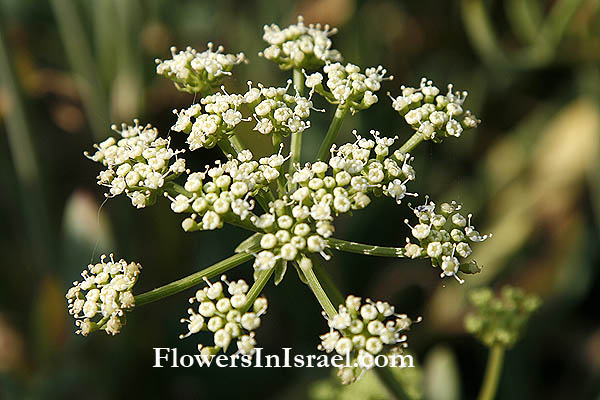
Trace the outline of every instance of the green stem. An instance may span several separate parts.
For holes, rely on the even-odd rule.
[[[389,247],[365,244],[333,238],[328,238],[326,241],[328,247],[338,250],[346,252],[366,255],[399,258],[405,257],[404,248],[400,247]]]
[[[399,151],[406,154],[411,152],[418,145],[424,140],[423,134],[419,132],[415,132],[399,149]]]
[[[178,280],[139,295],[135,296],[135,306],[141,306],[168,297],[195,286],[203,282],[203,277],[208,279],[221,274],[239,265],[252,259],[254,256],[248,252],[236,254],[200,271]]]
[[[237,158],[238,152],[234,147],[231,142],[230,139],[224,138],[220,140],[217,143],[219,147],[227,157],[228,154],[232,156]]]
[[[395,398],[400,400],[409,398],[404,389],[398,380],[397,380],[392,371],[389,367],[378,367],[373,369],[382,383]]]
[[[256,299],[260,294],[269,280],[275,269],[276,268],[271,268],[262,272],[256,280],[246,295],[247,301],[244,307],[240,311],[242,314],[246,312],[251,308],[254,303]]]
[[[179,194],[183,194],[187,197],[192,197],[192,194],[183,187],[180,185],[174,182],[170,181],[171,182],[166,182],[163,188],[169,195],[175,196]],[[141,191],[144,188],[140,188]]]
[[[348,107],[344,105],[340,104],[337,108],[334,115],[324,139],[323,140],[317,155],[317,160],[326,160],[329,155],[330,149],[336,138],[343,121],[343,120],[347,113]]]
[[[236,134],[235,134],[229,137],[229,141],[235,150],[237,150],[237,153],[241,152],[242,150],[247,149]]]
[[[304,80],[304,75],[301,69],[297,68],[293,68],[293,83],[296,89],[301,96],[305,95],[304,94],[305,89]]]
[[[504,348],[499,345],[495,345],[490,349],[490,353],[487,364],[483,383],[477,400],[494,400],[498,385],[504,357]]]
[[[332,300],[333,304],[344,304],[344,298],[343,296],[332,280],[328,272],[324,269],[320,263],[316,263],[314,258],[312,258],[313,263],[313,267],[318,280],[322,283],[323,288],[328,295]]]
[[[302,132],[297,132],[292,134],[291,141],[291,150],[290,148],[291,157],[289,165],[289,170],[290,176],[294,171],[295,165],[300,162],[301,151],[302,147]],[[304,74],[300,69],[296,68],[293,71],[293,82],[296,89],[302,96],[304,92]]]
[[[336,308],[333,305],[327,294],[325,292],[314,272],[313,267],[308,268],[303,268],[302,270],[307,280],[307,283],[323,309],[327,314],[329,318],[333,318],[338,313]]]
[[[272,142],[274,149],[275,152],[279,151],[280,146],[282,142],[282,137],[280,133],[274,132],[272,135]]]

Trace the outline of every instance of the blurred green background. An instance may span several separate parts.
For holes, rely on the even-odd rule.
[[[137,117],[167,133],[175,118],[170,110],[188,106],[194,98],[176,91],[170,82],[154,74],[154,58],[169,58],[169,46],[204,48],[207,41],[223,44],[228,52],[245,51],[251,63],[237,68],[226,84],[229,91],[243,91],[247,80],[280,86],[290,76],[256,55],[262,48],[262,25],[274,22],[287,27],[300,12],[308,22],[328,23],[340,29],[333,42],[347,60],[363,67],[382,64],[396,77],[383,88],[378,105],[345,121],[339,140],[350,139],[352,128],[365,135],[371,128],[407,139],[411,131],[392,109],[386,91],[398,96],[401,83],[415,86],[424,75],[443,88],[449,82],[470,92],[467,104],[484,122],[476,131],[439,145],[424,144],[415,151],[418,180],[408,188],[441,202],[456,199],[475,214],[475,225],[495,236],[477,248],[475,256],[484,270],[461,286],[451,279],[441,280],[426,260],[411,262],[338,253],[326,266],[343,292],[391,301],[402,312],[425,318],[409,332],[409,344],[422,368],[424,394],[431,399],[475,398],[488,354],[484,347],[464,332],[465,292],[472,287],[510,283],[540,295],[545,301],[520,343],[507,354],[498,399],[598,399],[600,391],[600,277],[598,273],[600,209],[600,0],[482,0],[362,1],[355,0],[281,1],[54,0],[48,1],[0,0],[0,220],[1,277],[0,282],[0,399],[132,398],[250,398],[285,399],[386,398],[373,377],[366,376],[363,386],[342,393],[329,381],[333,371],[321,369],[153,369],[153,347],[178,347],[181,352],[194,353],[196,340],[178,341],[190,291],[135,310],[121,334],[113,338],[100,333],[84,338],[74,335],[73,319],[68,315],[64,293],[90,261],[103,252],[139,262],[145,267],[136,288],[139,293],[186,275],[230,255],[246,232],[230,226],[215,232],[184,233],[166,201],[145,210],[134,210],[124,196],[103,203],[103,190],[94,183],[99,167],[83,157],[82,153],[110,133],[109,125]],[[291,272],[279,287],[266,286],[270,309],[257,333],[259,344],[270,352],[289,346],[299,353],[315,353],[319,335],[328,330],[313,295]],[[408,232],[403,222],[411,211],[383,199],[351,219],[343,218],[336,223],[336,237],[401,247]],[[305,135],[305,155],[315,152],[329,121],[317,112],[312,127]],[[259,154],[266,152],[266,144],[256,133],[244,132],[241,139]],[[186,155],[198,167],[220,156],[216,150]],[[250,264],[229,273],[230,277],[251,277]],[[175,147],[185,147],[182,138],[175,138]]]

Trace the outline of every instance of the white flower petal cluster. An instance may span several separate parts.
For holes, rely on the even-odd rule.
[[[329,206],[324,203],[318,203],[310,207],[285,197],[271,202],[269,212],[261,215],[251,217],[252,223],[259,229],[265,232],[260,241],[261,250],[256,254],[254,266],[256,272],[274,268],[279,260],[286,261],[301,260],[307,253],[320,253],[326,258],[330,257],[324,253],[326,245],[325,238],[330,237],[333,232],[332,218],[329,210]]]
[[[201,354],[213,355],[221,350],[226,351],[234,340],[237,346],[237,353],[250,356],[254,354],[256,342],[254,331],[261,325],[261,316],[266,312],[268,304],[266,297],[260,297],[255,300],[252,305],[247,306],[248,299],[247,294],[250,286],[243,280],[228,282],[224,275],[220,278],[227,286],[227,292],[221,282],[211,283],[206,279],[208,286],[196,292],[195,296],[189,299],[190,303],[198,303],[197,307],[188,308],[189,317],[181,319],[181,322],[187,324],[188,333],[180,335],[180,340],[202,331],[207,331],[213,333],[214,346],[197,345]]]
[[[419,223],[410,227],[412,236],[417,239],[417,243],[412,243],[410,239],[406,238],[405,255],[411,258],[426,257],[430,258],[433,266],[441,268],[441,277],[453,276],[462,284],[463,280],[457,276],[457,272],[472,273],[479,272],[481,268],[473,261],[469,262],[465,261],[472,254],[471,244],[486,241],[491,235],[481,235],[471,223],[471,213],[466,217],[459,212],[462,206],[453,201],[452,203],[442,203],[439,207],[439,213],[436,213],[436,205],[432,201],[424,205],[418,206],[413,209]],[[408,224],[408,220],[404,221]]]
[[[242,113],[239,110],[240,105],[244,102],[244,96],[235,94],[217,93],[201,99],[201,104],[195,104],[184,110],[176,110],[172,111],[178,116],[177,122],[170,128],[174,131],[188,134],[187,142],[191,151],[201,148],[211,148],[215,146],[219,140],[226,138],[234,133],[232,132],[243,119]],[[204,104],[204,111],[201,109]]]
[[[106,255],[101,256],[100,263],[89,265],[87,270],[82,271],[83,282],[73,282],[74,286],[69,289],[66,295],[69,305],[69,313],[74,316],[78,329],[76,333],[85,336],[96,330],[104,330],[108,334],[117,335],[125,322],[124,311],[133,309],[135,302],[132,289],[138,278],[141,268],[140,264],[133,262],[127,262],[122,259],[115,262],[111,253],[107,259]]]
[[[96,151],[93,155],[85,154],[89,159],[103,164],[107,169],[100,172],[97,178],[98,184],[110,188],[107,197],[113,197],[124,193],[130,198],[133,205],[139,209],[155,203],[157,196],[167,181],[175,178],[185,172],[185,160],[176,156],[183,151],[175,151],[170,148],[170,140],[158,137],[158,131],[150,125],[140,126],[138,120],[134,120],[134,126],[122,124],[120,131],[115,125],[111,126],[114,131],[120,134],[121,138],[110,137],[99,144],[95,145]]]
[[[297,94],[293,95],[288,94],[290,84],[286,87],[265,87],[259,84],[258,87],[252,87],[252,83],[248,81],[249,89],[245,94],[237,94],[219,93],[203,98],[199,104],[194,104],[186,109],[172,111],[179,117],[171,130],[188,134],[187,143],[192,151],[201,148],[213,148],[221,139],[226,139],[234,133],[234,129],[243,121],[248,122],[253,118],[256,122],[254,130],[266,135],[274,133],[285,135],[302,132],[310,127],[309,117],[313,104],[310,100]],[[251,116],[245,117],[242,112],[243,104],[249,111]]]
[[[245,101],[253,111],[253,116],[257,123],[254,130],[266,135],[272,133],[279,133],[285,136],[291,133],[301,133],[310,127],[310,122],[306,121],[310,116],[310,112],[313,108],[313,104],[311,100],[301,96],[297,93],[294,95],[287,94],[291,81],[288,81],[288,87],[265,87],[260,84],[255,88],[251,87],[251,82],[248,82],[249,90],[244,96]]]
[[[156,59],[156,73],[163,76],[173,81],[177,89],[183,91],[194,94],[197,93],[204,95],[211,93],[214,89],[219,87],[224,76],[231,75],[231,71],[235,65],[247,61],[243,53],[233,54],[223,54],[224,49],[221,45],[214,51],[214,47],[212,43],[207,44],[208,49],[203,52],[199,52],[190,47],[178,52],[174,46],[171,49],[172,58],[167,60]]]
[[[311,253],[320,253],[326,260],[329,256],[325,253],[326,239],[334,234],[333,218],[337,215],[364,208],[371,203],[370,194],[382,194],[394,198],[399,204],[406,195],[413,195],[406,192],[406,182],[415,179],[415,171],[410,165],[410,155],[388,149],[394,144],[395,139],[380,137],[379,132],[372,131],[373,139],[366,139],[356,135],[356,142],[343,145],[337,150],[334,145],[329,163],[319,161],[312,164],[308,163],[294,172],[290,181],[296,187],[287,195],[271,203],[269,212],[259,216],[253,216],[251,220],[257,228],[265,232],[260,242],[262,250],[257,254],[254,265],[256,271],[274,268],[278,260],[290,261],[294,260],[299,261]]]
[[[460,137],[464,130],[475,128],[481,122],[469,111],[462,108],[468,94],[466,91],[460,92],[452,92],[453,84],[448,84],[448,93],[444,95],[440,94],[440,90],[429,80],[422,78],[419,88],[415,88],[402,86],[402,95],[392,99],[392,106],[406,121],[411,127],[422,134],[425,140],[432,140],[439,143],[444,137]]]
[[[339,305],[339,313],[332,318],[326,316],[330,330],[329,332],[320,336],[321,342],[318,346],[319,350],[329,353],[335,352],[340,355],[350,358],[351,362],[355,367],[341,367],[337,375],[341,378],[343,384],[349,384],[360,378],[366,370],[375,367],[374,358],[381,354],[386,354],[398,347],[406,347],[406,336],[402,333],[408,330],[413,322],[406,314],[396,314],[393,306],[386,302],[380,301],[374,302],[367,298],[364,303],[360,297],[349,295],[346,299],[344,304]]]
[[[339,186],[343,183],[348,182],[346,188],[349,193],[353,193],[355,197],[356,208],[363,208],[371,201],[358,193],[366,194],[370,192],[377,194],[383,194],[396,200],[399,205],[406,195],[412,196],[416,195],[406,191],[406,184],[416,178],[415,169],[409,164],[413,159],[410,154],[389,150],[398,138],[381,137],[379,132],[371,130],[372,139],[363,138],[353,131],[353,133],[357,139],[354,143],[346,143],[338,148],[332,147],[332,156],[328,163],[332,167],[335,178]],[[339,212],[343,210],[335,210]]]
[[[270,45],[258,55],[278,64],[282,70],[288,70],[294,68],[314,69],[319,68],[327,63],[341,61],[342,57],[340,52],[332,48],[332,43],[329,37],[337,32],[337,28],[330,29],[329,24],[323,27],[319,24],[306,26],[302,16],[299,16],[297,23],[283,29],[274,24],[264,26],[264,32],[263,39]]]
[[[323,83],[324,77],[319,71],[306,76],[305,86],[325,97],[326,100],[333,104],[345,105],[353,113],[359,110],[367,109],[378,101],[378,97],[375,93],[380,90],[382,81],[385,80],[392,80],[393,76],[385,77],[387,71],[382,66],[366,68],[363,73],[358,66],[349,63],[345,65],[338,63],[333,63],[325,66],[323,70],[327,75],[327,81]]]
[[[184,231],[207,230],[212,230],[223,227],[223,221],[229,218],[243,221],[254,214],[251,214],[255,204],[251,198],[279,178],[285,158],[280,154],[262,158],[257,161],[252,160],[252,153],[247,149],[238,154],[237,158],[232,158],[223,164],[218,160],[213,168],[207,168],[206,172],[196,172],[189,175],[184,186],[186,193],[181,193],[174,197],[170,197],[172,210],[177,213],[193,213],[190,217],[185,219],[182,224]]]

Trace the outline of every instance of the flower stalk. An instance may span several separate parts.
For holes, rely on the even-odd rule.
[[[405,249],[401,247],[391,247],[372,245],[365,244],[334,238],[326,238],[327,247],[346,252],[374,256],[388,257],[401,258],[405,257]]]
[[[478,396],[478,400],[493,400],[495,397],[503,364],[504,354],[504,347],[500,345],[495,345],[490,348],[490,352],[487,364],[483,382],[480,392]]]
[[[302,132],[297,132],[292,134],[291,139],[291,147],[290,151],[291,155],[289,166],[289,172],[291,175],[294,171],[295,165],[299,163],[300,161],[302,145]],[[293,73],[293,83],[295,88],[301,96],[304,94],[304,75],[301,69],[297,68],[294,68]]]
[[[240,311],[243,313],[247,311],[251,308],[254,303],[256,299],[260,294],[269,280],[274,271],[274,268],[267,270],[262,272],[258,277],[246,295],[247,300],[246,304]]]
[[[233,141],[231,141],[231,139],[224,138],[217,142],[217,144],[226,156],[229,155],[234,156],[232,157],[237,157],[238,153],[238,152],[233,145]]]
[[[400,152],[405,153],[409,153],[415,148],[422,142],[425,140],[424,136],[422,132],[417,132],[411,136],[399,149]]]
[[[339,104],[336,110],[327,132],[324,138],[317,154],[317,160],[326,160],[328,157],[330,149],[335,140],[337,136],[343,121],[348,111],[348,107],[344,104]]]
[[[241,253],[233,255],[202,270],[183,278],[139,295],[135,296],[135,305],[139,306],[151,303],[165,298],[181,292],[202,283],[204,278],[209,279],[219,275],[248,261],[252,260],[255,257],[249,253]]]
[[[308,285],[313,293],[317,299],[319,303],[329,318],[333,318],[338,313],[336,308],[333,305],[330,299],[316,276],[310,259],[306,258],[300,262],[301,268],[306,278]]]

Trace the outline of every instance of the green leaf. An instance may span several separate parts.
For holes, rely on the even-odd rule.
[[[282,281],[285,274],[287,270],[287,261],[279,261],[276,266],[274,272],[275,276],[274,277],[274,281],[275,285],[277,285]]]
[[[305,284],[309,284],[308,283],[303,271],[301,269],[297,263],[298,262],[293,262],[293,264],[298,274],[299,279]]]

